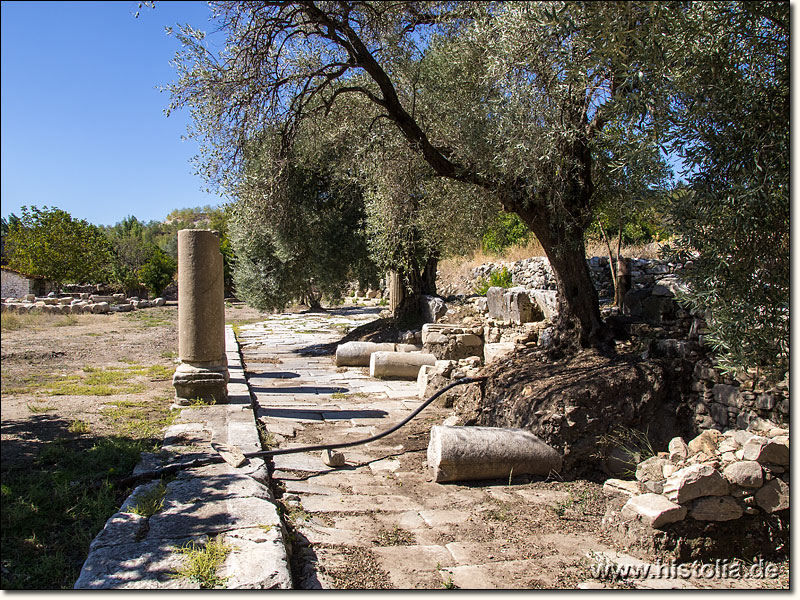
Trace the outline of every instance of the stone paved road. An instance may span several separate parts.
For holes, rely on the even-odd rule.
[[[450,414],[445,408],[430,407],[406,427],[376,442],[343,450],[348,464],[339,470],[326,467],[318,453],[301,453],[274,457],[274,478],[284,493],[282,498],[297,538],[295,588],[506,588],[553,587],[582,576],[587,550],[605,551],[607,547],[587,533],[556,533],[535,539],[528,533],[514,535],[515,505],[534,506],[550,517],[549,505],[570,502],[570,492],[548,489],[531,490],[529,486],[503,484],[475,486],[441,485],[428,481],[425,462],[429,428]],[[240,327],[239,338],[250,386],[258,401],[258,415],[273,442],[282,447],[360,439],[390,428],[421,404],[414,381],[382,381],[369,378],[366,368],[335,368],[331,356],[301,356],[302,350],[340,339],[345,329],[373,319],[377,310],[329,314],[276,314],[266,322]]]
[[[405,427],[373,443],[345,449],[346,466],[336,469],[325,466],[319,453],[300,453],[274,457],[273,479],[281,493],[285,519],[293,530],[294,543],[293,574],[295,588],[417,589],[422,588],[517,588],[633,587],[647,589],[711,587],[759,587],[759,582],[658,579],[630,580],[615,583],[592,581],[591,565],[598,563],[644,564],[637,559],[614,551],[601,535],[600,521],[605,507],[599,485],[587,482],[545,482],[516,478],[512,481],[481,482],[472,485],[436,484],[427,479],[426,452],[431,424],[439,424],[451,411],[432,405]],[[376,318],[378,310],[359,307],[322,314],[276,314],[264,322],[240,327],[238,336],[251,389],[257,399],[257,415],[272,446],[285,447],[358,440],[390,428],[420,405],[415,382],[370,379],[367,368],[335,368],[331,356],[313,355],[315,347],[338,340],[348,329]]]

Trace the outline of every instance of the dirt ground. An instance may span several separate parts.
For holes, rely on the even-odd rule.
[[[115,404],[134,401],[142,405],[153,404],[153,411],[168,409],[175,394],[171,381],[177,358],[177,304],[132,312],[73,316],[27,315],[13,320],[20,323],[19,328],[4,327],[2,334],[2,401],[0,408],[2,419],[2,461],[5,466],[34,458],[43,444],[65,436],[74,437],[75,423],[84,423],[95,436],[109,434],[116,413],[107,409]],[[226,321],[230,323],[253,322],[263,314],[240,303],[227,303]]]

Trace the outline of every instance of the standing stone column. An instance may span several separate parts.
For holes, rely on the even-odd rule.
[[[220,239],[216,231],[183,229],[178,232],[178,318],[179,356],[181,363],[176,370],[173,379],[178,404],[188,404],[190,400],[199,399],[220,403],[227,401],[227,383],[229,379],[225,345],[223,265],[220,249]]]
[[[397,310],[405,297],[402,278],[398,272],[391,269],[388,274],[389,304],[389,309],[394,316],[396,316]]]

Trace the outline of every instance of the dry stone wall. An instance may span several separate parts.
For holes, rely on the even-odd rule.
[[[682,537],[704,536],[704,524],[736,521],[746,518],[749,530],[762,519],[757,529],[768,536],[775,525],[772,515],[783,518],[789,511],[789,463],[790,455],[788,430],[768,421],[759,420],[751,424],[750,430],[705,431],[687,443],[681,438],[672,438],[667,451],[640,462],[635,468],[635,480],[608,479],[603,488],[608,507],[602,525],[627,545],[635,545],[637,540],[645,547],[671,540],[675,544],[674,551],[682,552],[675,536],[663,535],[653,530],[670,531],[679,527]],[[683,546],[691,546],[693,542],[684,539]],[[735,528],[727,528],[730,533],[735,536]],[[770,539],[760,541],[769,544]]]

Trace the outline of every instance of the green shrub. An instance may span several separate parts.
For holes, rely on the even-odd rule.
[[[479,295],[486,295],[490,287],[510,288],[514,285],[511,272],[504,266],[501,270],[496,270],[490,274],[489,279],[483,278],[479,279],[474,288],[475,293]]]
[[[528,242],[532,234],[530,230],[515,213],[500,212],[489,226],[482,238],[482,248],[485,253],[501,254],[508,248],[513,245],[523,245]]]

